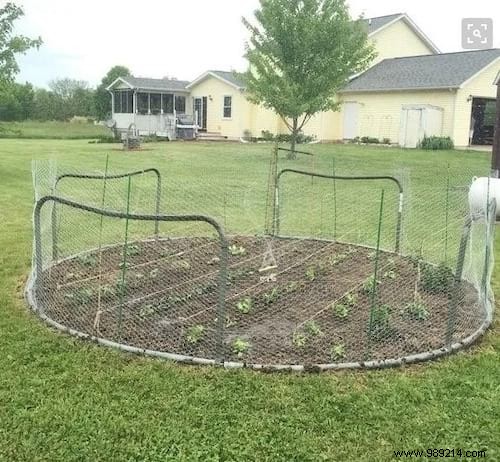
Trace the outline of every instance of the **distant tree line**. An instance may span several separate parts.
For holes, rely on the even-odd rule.
[[[114,81],[117,77],[130,75],[129,70],[122,66],[115,66],[110,70],[96,89],[90,87],[87,82],[68,78],[57,79],[49,82],[49,89],[35,88],[29,83],[22,84],[14,82],[4,82],[0,87],[0,121],[21,121],[29,119],[42,121],[55,120],[68,120],[76,116],[105,120],[111,115],[111,99],[106,87]]]

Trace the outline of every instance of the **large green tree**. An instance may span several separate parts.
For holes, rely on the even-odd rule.
[[[23,54],[33,47],[38,48],[42,43],[41,38],[33,39],[27,37],[23,35],[15,35],[13,29],[15,21],[24,15],[22,8],[8,1],[4,6],[0,8],[0,86],[9,84],[13,82],[15,75],[20,71],[16,59],[17,54]]]
[[[99,120],[107,119],[111,114],[111,98],[109,92],[105,89],[119,77],[131,76],[130,70],[124,66],[117,65],[111,68],[103,78],[95,93],[95,105],[96,115]]]
[[[313,115],[321,111],[336,110],[338,106],[336,94],[347,82],[350,77],[366,69],[375,56],[373,47],[369,44],[365,24],[361,18],[356,20],[351,19],[345,0],[260,0],[260,7],[255,13],[255,21],[242,20],[250,33],[246,54],[249,64],[249,69],[243,76],[246,83],[249,100],[273,110],[282,118],[292,134],[292,153],[290,157],[294,157],[295,143],[297,136]]]

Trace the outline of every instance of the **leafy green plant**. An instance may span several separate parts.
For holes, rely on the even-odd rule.
[[[296,281],[292,281],[288,283],[285,288],[286,293],[290,294],[298,290],[300,286],[298,282]]]
[[[107,300],[109,300],[116,296],[116,288],[111,285],[103,285],[101,288],[101,295],[102,299]]]
[[[304,329],[306,333],[312,337],[322,336],[323,334],[317,322],[313,320],[310,320],[304,324]]]
[[[373,295],[373,294],[377,289],[381,282],[377,280],[376,281],[374,277],[372,274],[363,284],[362,290],[365,294],[369,295]]]
[[[238,301],[236,306],[239,311],[244,314],[248,314],[251,311],[252,307],[252,300],[250,297],[246,297]]]
[[[397,274],[395,270],[391,269],[386,271],[385,271],[382,278],[391,279],[393,280],[397,278]]]
[[[341,319],[345,319],[350,314],[351,308],[347,304],[339,303],[334,303],[332,306],[333,312],[335,316]]]
[[[150,304],[142,305],[139,311],[139,316],[142,318],[146,318],[150,317],[155,314],[156,311],[154,306]]]
[[[429,137],[425,136],[420,142],[418,146],[420,149],[429,150],[454,150],[454,145],[453,141],[450,137],[436,136],[431,136]]]
[[[381,339],[390,335],[391,331],[390,325],[391,313],[390,315],[391,309],[388,305],[377,305],[372,308],[370,314],[370,319],[371,329],[370,333],[373,339]]]
[[[131,267],[131,264],[128,262],[123,262],[123,261],[119,263],[119,268],[121,269],[125,269],[123,268],[127,269]]]
[[[191,344],[197,344],[201,339],[204,333],[205,329],[203,325],[196,325],[191,327],[187,330],[186,337],[187,342]]]
[[[128,245],[126,249],[126,255],[129,256],[136,256],[140,254],[140,249],[138,245]]]
[[[97,259],[93,256],[88,254],[85,254],[77,256],[77,260],[81,265],[89,267],[95,267],[97,263]]]
[[[332,360],[335,361],[345,358],[345,346],[342,342],[337,344],[333,345],[330,350],[330,355]]]
[[[117,280],[115,285],[118,293],[124,293],[126,292],[128,288],[128,284],[127,281],[122,281],[121,277],[120,279]]]
[[[305,275],[307,279],[311,282],[313,282],[316,278],[317,277],[316,270],[315,266],[309,266],[306,270]]]
[[[343,298],[344,303],[351,307],[355,307],[356,306],[358,301],[358,297],[357,295],[353,293],[346,294]]]
[[[93,290],[90,288],[81,288],[71,292],[67,293],[63,296],[70,301],[81,304],[86,304],[90,302],[94,294]]]
[[[263,294],[263,299],[265,304],[269,305],[274,303],[278,300],[280,296],[280,292],[278,288],[275,287],[270,291]]]
[[[453,283],[453,279],[454,279],[452,270],[442,263],[437,266],[435,266],[428,264],[423,264],[421,274],[421,284],[423,289],[432,293],[449,293]]]
[[[379,144],[380,142],[378,138],[368,136],[364,136],[360,138],[361,142],[361,143],[368,144]]]
[[[299,348],[303,348],[306,345],[307,341],[307,336],[303,333],[298,331],[295,331],[292,337],[292,341],[293,345]]]
[[[239,358],[245,355],[248,351],[251,345],[249,342],[239,338],[238,338],[233,342],[232,347],[232,349],[233,353],[237,355]]]
[[[246,250],[243,246],[239,246],[234,244],[230,246],[229,245],[228,250],[231,256],[242,256],[246,254]]]
[[[406,307],[406,311],[410,316],[412,318],[418,320],[427,320],[430,315],[429,311],[426,305],[421,301],[415,301],[410,303]]]

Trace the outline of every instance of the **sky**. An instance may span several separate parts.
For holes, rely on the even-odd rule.
[[[38,51],[31,51],[18,59],[21,69],[17,79],[20,83],[27,81],[45,88],[50,80],[65,77],[86,81],[95,86],[113,65],[125,65],[137,76],[158,78],[173,77],[184,80],[192,80],[207,70],[245,70],[244,47],[248,34],[240,19],[244,16],[250,19],[259,4],[258,0],[34,0],[13,0],[25,10],[25,17],[16,23],[15,31],[32,37],[41,36],[44,43]],[[444,52],[461,51],[461,20],[468,17],[485,17],[494,19],[494,46],[500,48],[500,2],[496,0],[347,0],[353,17],[363,14],[367,17],[406,12],[429,38]],[[0,0],[0,5],[5,4],[5,0]]]

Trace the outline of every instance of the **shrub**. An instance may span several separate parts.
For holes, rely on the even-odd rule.
[[[261,134],[262,140],[267,141],[273,141],[275,138],[274,134],[267,130],[262,130]]]
[[[339,343],[332,346],[330,352],[331,359],[334,361],[337,361],[341,359],[345,358],[345,346],[343,343]]]
[[[301,132],[297,135],[296,142],[298,144],[302,144],[309,143],[315,140],[314,136],[305,135]],[[291,143],[292,139],[292,135],[290,134],[280,134],[276,135],[275,140],[279,143]]]
[[[367,136],[363,136],[362,138],[361,136],[361,143],[368,144],[379,144],[380,142],[378,138],[371,137]]]
[[[382,140],[382,144],[390,145],[391,144],[391,140],[388,138],[383,138]]]
[[[450,137],[429,136],[431,137],[424,136],[424,137],[420,142],[418,148],[426,150],[450,150],[454,148],[454,144]]]

